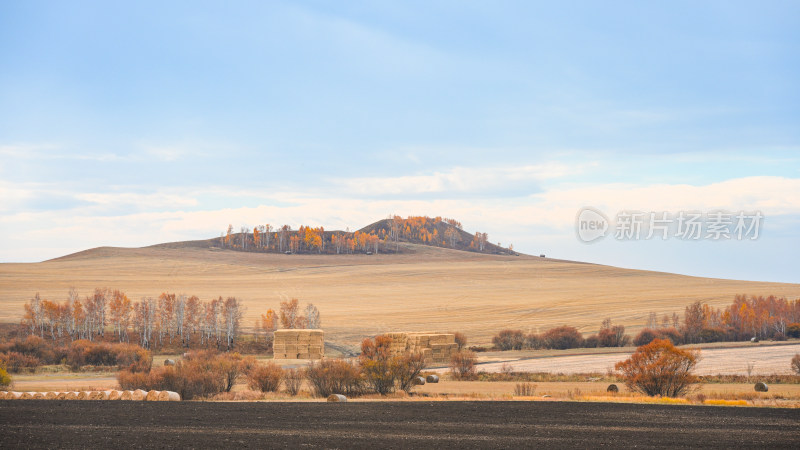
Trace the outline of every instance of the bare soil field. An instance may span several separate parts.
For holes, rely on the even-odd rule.
[[[627,447],[670,448],[696,446],[735,448],[797,448],[800,443],[800,409],[727,408],[723,407],[558,402],[388,402],[354,403],[259,403],[35,401],[0,401],[0,448],[39,448],[188,447],[221,448],[240,447],[273,448],[517,448],[544,446],[548,448]]]
[[[729,304],[736,293],[800,297],[800,285],[701,278],[525,256],[493,256],[409,244],[409,253],[397,255],[295,255],[247,253],[195,247],[161,246],[137,249],[100,248],[41,263],[0,264],[0,322],[15,322],[21,319],[24,304],[37,291],[50,300],[63,301],[72,285],[84,296],[97,287],[119,288],[135,300],[145,296],[156,296],[164,291],[197,295],[204,299],[220,296],[237,296],[246,304],[245,325],[250,326],[268,307],[277,307],[281,299],[295,297],[319,307],[327,341],[355,346],[363,337],[389,331],[459,330],[465,332],[472,344],[487,344],[498,330],[505,328],[539,331],[563,324],[575,325],[583,332],[596,332],[605,316],[625,325],[631,335],[644,325],[649,313],[682,313],[686,305],[698,299],[716,306]]]
[[[793,344],[731,348],[706,348],[701,350],[701,359],[695,371],[696,375],[747,375],[747,363],[753,363],[752,374],[791,374],[790,361],[794,355],[800,353],[800,343]],[[478,365],[478,370],[489,372],[500,372],[504,365],[511,367],[513,371],[522,372],[575,373],[606,372],[614,367],[617,362],[627,359],[632,354],[632,349],[627,352],[556,356],[547,356],[500,360],[502,353],[494,352],[488,362]]]

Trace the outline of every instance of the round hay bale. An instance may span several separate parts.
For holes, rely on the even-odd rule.
[[[133,391],[132,396],[132,400],[137,401],[142,401],[146,399],[147,393],[146,391],[139,389]]]
[[[327,402],[347,402],[347,397],[343,395],[339,394],[332,394],[327,398]]]
[[[20,399],[24,400],[33,399],[34,392],[24,392],[20,397]]]
[[[32,399],[41,400],[45,399],[45,393],[41,392],[35,392]]]
[[[6,395],[7,395],[6,391],[0,391],[0,400],[5,399],[6,399]]]
[[[617,385],[615,384],[610,384],[607,388],[607,392],[612,393],[618,393],[619,391],[619,389]]]
[[[134,391],[126,390],[121,393],[120,400],[133,400],[132,396],[133,392]]]
[[[57,397],[59,393],[57,392],[47,392],[45,395],[45,399],[49,400],[53,400],[58,398]]]
[[[6,393],[6,399],[11,400],[21,399],[22,393],[14,391],[12,391]]]
[[[768,392],[769,389],[767,385],[763,382],[759,382],[755,384],[754,388],[756,392]]]
[[[108,400],[120,400],[122,393],[122,391],[114,390],[113,390],[109,392]]]
[[[756,337],[752,337],[751,340],[752,343],[758,343],[759,341],[760,340]]]
[[[181,400],[180,396],[177,392],[169,391],[161,391],[158,397],[158,401],[179,401]]]
[[[161,391],[153,390],[151,390],[146,394],[145,399],[147,401],[157,401]]]
[[[175,361],[171,359],[165,359],[164,362],[164,366],[173,366],[175,365]]]
[[[428,375],[426,378],[427,383],[437,383],[439,382],[439,378],[438,375]]]
[[[58,392],[57,395],[56,399],[59,400],[65,400],[67,396],[68,392]]]
[[[418,376],[419,377],[415,377],[412,381],[412,385],[416,386],[419,385],[424,385],[426,381],[424,377]]]
[[[66,400],[77,400],[78,396],[79,393],[74,391],[70,392],[67,392],[66,396],[65,397]]]
[[[77,400],[87,400],[89,399],[90,391],[80,391],[77,396]]]

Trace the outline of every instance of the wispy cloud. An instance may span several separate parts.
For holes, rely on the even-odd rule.
[[[478,195],[499,190],[506,191],[526,187],[538,190],[538,182],[580,172],[580,168],[573,167],[560,163],[546,163],[548,164],[526,165],[515,167],[455,167],[451,169],[426,174],[391,177],[372,177],[339,179],[333,180],[334,184],[342,187],[345,193],[362,196],[403,195],[430,194],[460,194],[469,193]],[[530,190],[524,195],[531,194]]]

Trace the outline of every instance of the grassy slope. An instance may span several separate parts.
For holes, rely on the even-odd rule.
[[[736,293],[800,296],[800,285],[708,279],[522,256],[494,256],[407,244],[405,253],[398,255],[293,255],[245,253],[208,248],[196,243],[177,243],[138,249],[99,248],[40,263],[28,264],[0,264],[0,321],[18,321],[22,314],[22,304],[38,290],[44,298],[62,301],[72,285],[85,295],[97,286],[123,289],[133,299],[157,295],[163,291],[194,294],[206,300],[213,296],[237,296],[245,301],[247,327],[269,307],[276,307],[282,298],[293,297],[319,306],[327,339],[354,345],[363,336],[393,330],[463,330],[473,343],[488,343],[495,332],[506,327],[534,330],[572,323],[586,332],[596,331],[605,316],[629,326],[632,333],[645,322],[649,312],[665,313],[680,312],[693,300],[702,300],[718,306],[729,303]]]

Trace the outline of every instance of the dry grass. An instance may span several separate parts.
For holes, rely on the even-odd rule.
[[[504,327],[535,331],[566,323],[579,327],[582,332],[597,332],[602,317],[609,317],[636,332],[651,311],[661,314],[679,312],[693,300],[704,300],[715,306],[728,305],[736,293],[759,293],[800,297],[800,285],[708,279],[530,257],[493,256],[416,246],[417,254],[389,255],[299,255],[257,254],[194,248],[96,249],[56,260],[33,264],[0,264],[0,322],[16,322],[21,318],[23,303],[38,290],[45,299],[64,300],[71,285],[85,295],[95,288],[107,286],[124,290],[132,299],[158,295],[163,289],[198,295],[205,299],[221,295],[240,297],[247,307],[245,322],[248,326],[269,307],[276,307],[282,295],[313,303],[320,309],[327,340],[354,345],[364,336],[393,331],[463,330],[472,345],[489,343],[493,334]],[[425,306],[409,314],[408,299]]]

